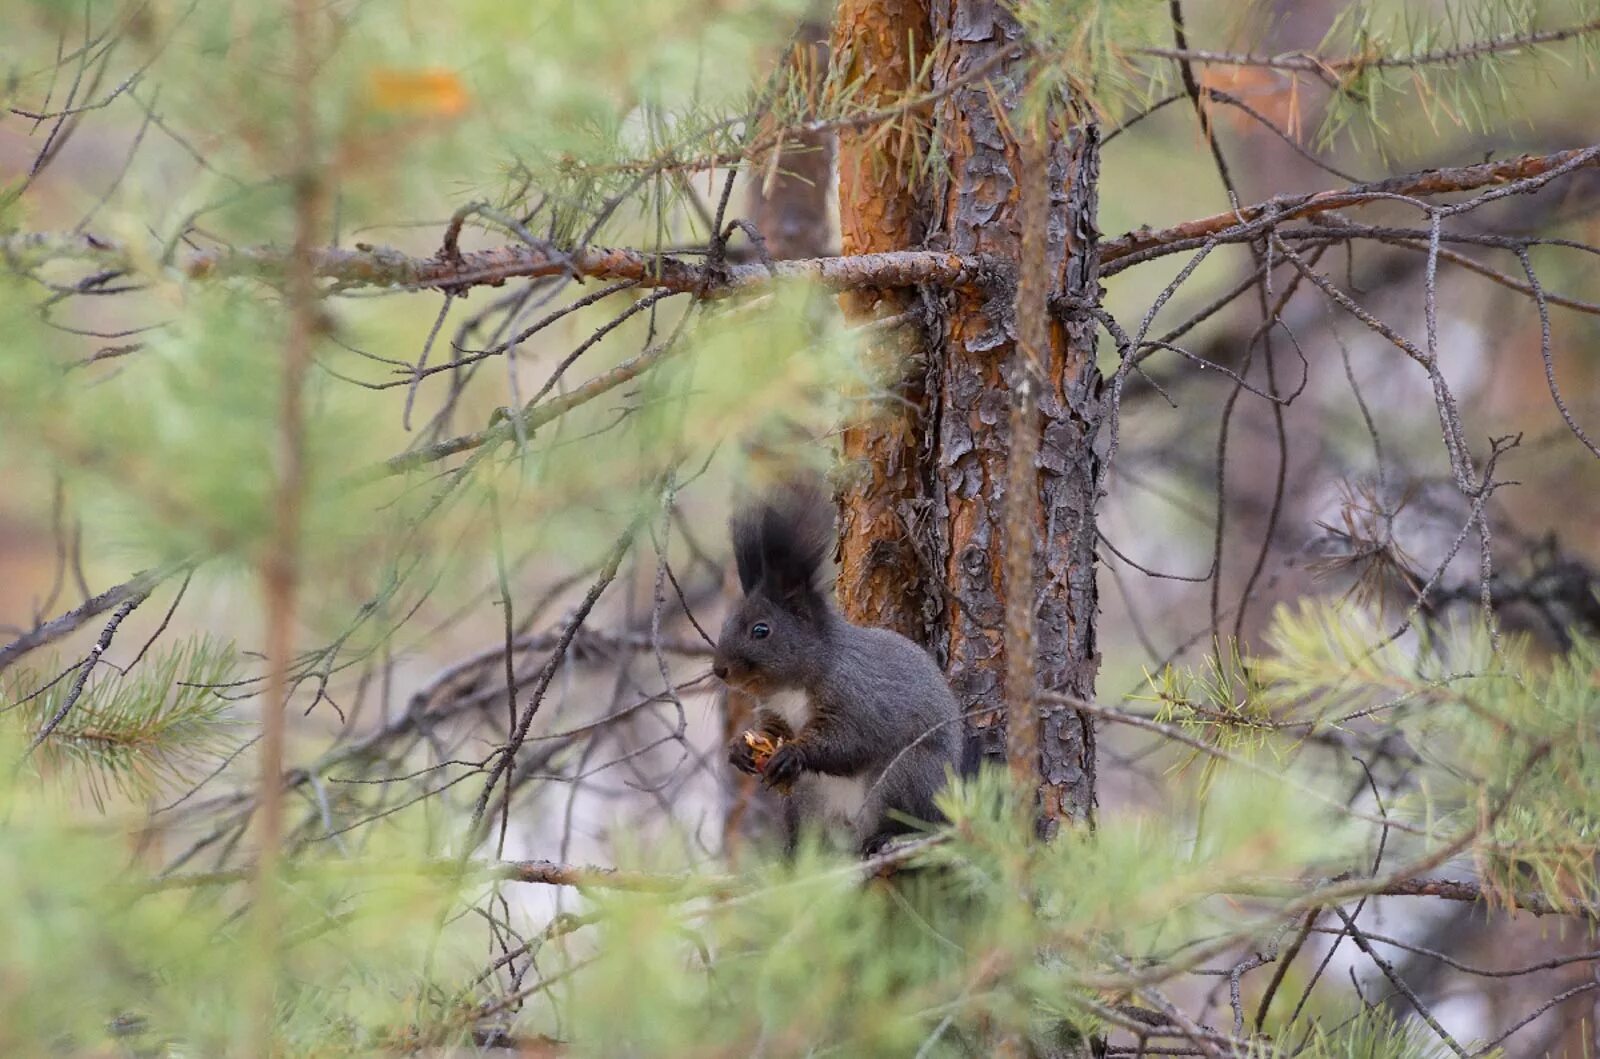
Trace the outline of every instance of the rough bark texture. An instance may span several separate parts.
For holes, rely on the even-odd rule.
[[[1041,651],[1040,686],[1092,701],[1100,659],[1095,635],[1098,613],[1096,570],[1097,522],[1101,465],[1095,446],[1096,430],[1106,411],[1095,353],[1098,325],[1082,310],[1065,315],[1061,325],[1062,340],[1052,348],[1049,379],[1042,401],[1044,420],[1041,455],[1044,537],[1044,595],[1039,620]],[[1068,152],[1065,186],[1051,182],[1064,196],[1061,220],[1067,251],[1060,286],[1068,303],[1099,305],[1102,297],[1098,274],[1099,129],[1091,120],[1077,129]],[[1041,707],[1041,792],[1047,821],[1093,821],[1095,802],[1095,732],[1090,715],[1059,706]]]
[[[937,647],[943,602],[937,586],[939,571],[929,558],[937,552],[931,533],[930,405],[926,358],[910,347],[921,338],[906,339],[907,327],[872,351],[881,391],[863,396],[865,406],[843,433],[844,485],[841,491],[840,573],[836,592],[844,613],[852,622],[892,628],[928,646]],[[912,153],[921,129],[908,136],[878,126],[839,132],[839,193],[842,254],[848,255],[911,250],[919,245],[927,226],[927,202]],[[836,15],[833,43],[846,79],[859,85],[864,107],[889,107],[920,88],[914,81],[928,46],[927,10],[922,0],[840,0]],[[907,312],[920,301],[916,290],[879,288],[845,292],[839,300],[848,319],[863,321]]]
[[[971,723],[970,733],[986,757],[1005,761],[1003,710],[1004,518],[1010,437],[1008,364],[1017,340],[1012,291],[997,283],[986,293],[959,290],[949,295],[942,357],[936,467],[942,491],[940,513],[947,590],[948,674]],[[1101,400],[1091,324],[1076,320],[1049,329],[1048,381],[1040,393],[1041,442],[1036,481],[1041,495],[1035,575],[1038,686],[1092,699],[1096,668],[1094,546],[1097,461],[1092,442]],[[1019,102],[1024,67],[1021,58],[998,66],[986,81],[955,88],[939,103],[938,134],[948,167],[935,197],[939,226],[929,246],[1020,262],[1019,149],[1007,121]],[[1045,253],[1051,285],[1070,299],[1098,300],[1095,254],[1096,135],[1090,126],[1069,136],[1051,135],[1048,154],[1049,196]],[[1063,821],[1090,821],[1094,805],[1094,740],[1090,720],[1070,709],[1041,708],[1039,740],[1042,809],[1047,832]],[[1022,39],[1023,29],[999,0],[936,0],[931,7],[933,35],[947,44],[933,68],[933,90],[940,91]]]
[[[1049,267],[1050,143],[1044,122],[1026,121],[1021,127],[1019,217],[1021,228],[1021,249],[1015,309],[1018,337],[1011,379],[1010,439],[1005,521],[1005,612],[1007,763],[1014,777],[1024,783],[1034,783],[1039,769],[1039,718],[1035,708],[1037,637],[1033,599],[1038,556],[1037,535],[1039,500],[1036,478],[1040,445],[1040,393],[1044,386],[1053,340],[1049,308],[1053,277]]]

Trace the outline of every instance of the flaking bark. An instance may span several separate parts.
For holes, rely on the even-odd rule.
[[[940,524],[948,598],[948,673],[970,723],[969,733],[985,757],[1004,762],[1005,587],[1002,583],[1008,464],[1011,453],[1009,365],[1018,336],[1013,290],[1000,285],[949,293],[943,342],[936,466],[941,485]],[[1094,545],[1097,460],[1092,443],[1100,405],[1100,384],[1094,361],[1092,323],[1077,320],[1048,328],[1047,383],[1039,393],[1041,443],[1037,463],[1040,553],[1035,564],[1036,679],[1039,688],[1092,697],[1096,670]],[[1025,73],[1023,30],[1006,5],[994,0],[938,0],[931,8],[934,35],[948,43],[933,68],[933,90],[955,83],[1001,51],[1015,50],[1019,58],[999,64],[985,82],[962,85],[940,101],[937,134],[949,167],[936,194],[939,227],[929,242],[933,248],[1018,262],[1022,257],[1019,181],[1021,158],[1010,120],[1020,101]],[[1072,297],[1099,302],[1095,260],[1096,138],[1091,125],[1065,136],[1051,133],[1045,152],[1048,186],[1044,255],[1050,287]],[[1094,737],[1089,721],[1071,710],[1043,707],[1039,718],[1039,782],[1046,832],[1062,821],[1089,821],[1094,809]]]

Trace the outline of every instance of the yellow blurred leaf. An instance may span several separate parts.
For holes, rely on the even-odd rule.
[[[383,113],[425,116],[450,117],[461,114],[468,107],[469,95],[460,78],[450,70],[434,68],[413,70],[397,69],[375,69],[368,74],[368,99],[372,109]]]

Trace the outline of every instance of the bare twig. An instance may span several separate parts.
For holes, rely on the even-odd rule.
[[[0,671],[4,671],[19,658],[37,648],[56,641],[70,634],[98,615],[121,605],[131,599],[142,598],[182,567],[171,566],[139,573],[126,582],[113,587],[0,647]]]
[[[1387,54],[1365,51],[1337,57],[1320,57],[1303,51],[1272,56],[1153,46],[1129,49],[1134,54],[1193,63],[1259,67],[1312,74],[1326,78],[1333,74],[1345,76],[1368,69],[1414,68],[1422,66],[1451,64],[1499,53],[1522,50],[1576,38],[1600,31],[1600,18],[1580,24],[1549,30],[1518,34],[1509,34],[1447,48],[1408,54]]]
[[[28,746],[24,756],[30,755],[60,725],[82,696],[91,673],[109,646],[118,628],[125,618],[147,598],[149,593],[148,589],[122,603],[113,614],[87,656],[80,665],[77,677],[62,704],[34,736]]]

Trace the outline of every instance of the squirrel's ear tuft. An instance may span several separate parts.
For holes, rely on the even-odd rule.
[[[737,513],[730,526],[735,560],[743,590],[748,594],[758,589],[789,611],[810,619],[818,616],[827,605],[818,584],[825,557],[834,543],[833,510],[825,494],[816,486],[792,484],[776,492],[755,509]]]
[[[730,522],[730,532],[735,562],[741,589],[746,596],[755,591],[763,581],[765,566],[763,555],[763,535],[761,523],[761,512],[744,511],[736,514]]]

